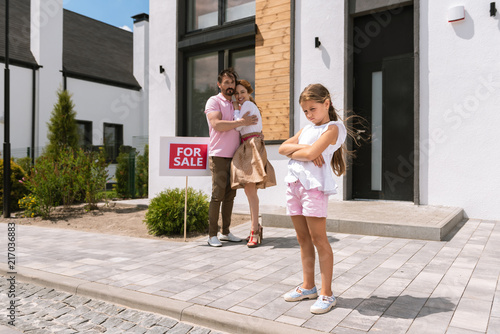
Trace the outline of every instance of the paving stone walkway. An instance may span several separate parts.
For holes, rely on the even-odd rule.
[[[320,332],[357,334],[364,333],[431,333],[442,334],[481,333],[500,334],[500,222],[470,219],[458,226],[445,241],[433,241],[336,233],[327,233],[335,255],[333,290],[338,299],[338,305],[325,315],[312,315],[308,309],[314,301],[284,302],[282,295],[302,282],[299,247],[293,229],[264,226],[264,242],[259,248],[249,249],[242,243],[226,243],[220,248],[208,247],[205,238],[187,243],[135,238],[30,226],[17,226],[17,267],[19,277],[73,287],[76,295],[109,301],[121,298],[122,302],[113,303],[166,315],[175,314],[174,319],[230,333],[316,333]],[[243,224],[231,230],[235,234],[244,237],[248,232],[250,224]],[[125,310],[115,315],[121,326],[133,321],[137,327],[147,328],[144,324],[119,317]],[[0,273],[7,274],[6,262],[4,252],[0,253]],[[7,250],[7,239],[2,231],[0,235],[0,250]],[[85,299],[60,296],[68,302]],[[68,304],[58,309],[64,312],[70,308]],[[72,311],[59,317],[73,317]],[[47,295],[55,297],[55,292],[46,291]],[[319,283],[319,266],[315,266]],[[6,228],[7,224],[0,224],[0,229]],[[111,307],[108,312],[119,312]]]
[[[17,308],[18,312],[15,319],[15,327],[10,326],[4,328],[7,333],[8,329],[13,332],[32,334],[43,334],[48,333],[71,334],[75,333],[98,334],[102,333],[117,334],[121,333],[152,334],[216,334],[220,332],[181,322],[171,318],[152,313],[140,311],[81,296],[77,296],[64,292],[28,283],[16,283]],[[0,276],[0,291],[7,291],[9,287],[6,277]],[[9,297],[3,292],[0,296],[0,305],[9,305]],[[0,320],[0,324],[7,326],[8,322],[3,311]]]

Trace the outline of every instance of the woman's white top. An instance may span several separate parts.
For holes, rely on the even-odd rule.
[[[262,120],[260,112],[257,106],[253,102],[249,101],[245,101],[241,106],[240,110],[235,110],[234,116],[234,120],[238,120],[242,118],[242,117],[246,112],[250,111],[250,116],[254,115],[258,117],[258,123],[253,125],[243,126],[237,127],[236,130],[240,132],[241,136],[249,133],[258,132],[262,132]]]
[[[311,145],[318,140],[323,133],[327,130],[329,126],[333,124],[338,127],[338,137],[336,143],[327,147],[322,153],[325,162],[321,167],[315,166],[312,161],[300,161],[291,159],[288,164],[288,173],[285,179],[285,183],[291,183],[298,180],[302,185],[307,190],[316,188],[328,195],[332,195],[337,193],[337,185],[334,179],[333,171],[331,165],[331,161],[334,153],[345,141],[347,133],[346,129],[342,121],[331,121],[328,123],[317,126],[309,124],[304,127],[299,137],[298,144],[304,144]]]

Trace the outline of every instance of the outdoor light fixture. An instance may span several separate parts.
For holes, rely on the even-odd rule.
[[[319,37],[315,37],[315,48],[319,48],[319,47],[321,44],[320,40],[319,42]]]
[[[165,71],[165,70],[161,64],[159,68],[160,73],[164,73]]]
[[[457,6],[449,8],[448,13],[448,22],[454,22],[462,20],[464,20],[465,16],[465,11],[464,6]]]
[[[496,13],[497,11],[495,2],[491,2],[490,5],[490,16],[496,16]]]

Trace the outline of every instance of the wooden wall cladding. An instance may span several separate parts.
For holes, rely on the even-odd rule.
[[[290,33],[291,21],[291,0],[256,0],[256,23],[258,31],[256,36],[255,57],[255,99],[262,112],[263,126],[263,132],[266,140],[284,140],[289,138],[290,113],[290,71],[291,37]]]

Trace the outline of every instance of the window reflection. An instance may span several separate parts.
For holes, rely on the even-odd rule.
[[[219,24],[219,2],[223,0],[188,0],[187,5],[187,30],[190,31],[216,26]],[[255,0],[226,0],[225,3],[223,17],[225,22],[233,21],[255,15]]]
[[[253,88],[255,89],[255,49],[245,49],[247,50],[236,51],[231,53],[231,57],[230,62],[235,70],[238,74],[239,79],[244,79],[250,82]]]
[[[207,121],[204,112],[206,103],[209,98],[218,93],[217,81],[218,71],[218,53],[214,52],[207,54],[188,58],[188,67],[187,76],[188,80],[187,107],[188,112],[186,116],[187,128],[187,136],[209,136]]]
[[[188,18],[188,31],[192,31],[218,25],[218,1],[214,0],[188,0],[188,9],[187,14]]]
[[[255,0],[227,0],[225,11],[226,9],[225,21],[227,22],[236,20],[255,15]]]

